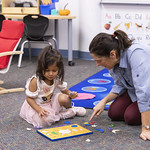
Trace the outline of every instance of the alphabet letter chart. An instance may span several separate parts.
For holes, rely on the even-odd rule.
[[[101,28],[101,32],[106,32],[112,34],[115,30],[119,29],[124,31],[128,34],[129,38],[132,38],[138,41],[139,42],[147,44],[150,44],[150,8],[149,10],[150,4],[146,5],[128,4],[101,4],[101,17],[102,21]]]

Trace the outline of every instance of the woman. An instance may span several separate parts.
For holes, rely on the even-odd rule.
[[[140,137],[144,140],[150,140],[150,47],[146,46],[133,42],[133,40],[129,39],[126,33],[120,30],[116,30],[113,35],[105,33],[101,33],[95,36],[91,43],[89,47],[90,54],[96,62],[96,66],[102,66],[108,69],[110,73],[114,80],[114,85],[111,90],[109,94],[105,97],[93,108],[93,112],[90,118],[91,121],[94,116],[96,117],[100,115],[104,109],[106,104],[107,103],[115,99],[116,99],[111,105],[108,111],[108,115],[111,119],[116,121],[123,120],[129,125],[138,125],[142,124],[142,127]]]

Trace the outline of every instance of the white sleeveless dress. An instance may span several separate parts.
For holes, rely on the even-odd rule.
[[[64,84],[59,84],[59,80],[58,78],[54,80],[54,84],[52,85],[47,85],[42,79],[40,83],[38,76],[37,78],[36,75],[33,75],[32,77],[27,80],[26,85],[26,92],[25,90],[26,95],[34,99],[37,104],[41,107],[48,111],[49,113],[48,115],[43,117],[39,117],[38,113],[30,106],[26,100],[24,102],[21,108],[20,114],[21,118],[22,118],[32,125],[36,128],[42,128],[48,126],[49,126],[53,123],[60,120],[60,111],[64,109],[64,107],[60,106],[59,102],[58,101],[58,95],[61,93],[54,93],[55,89],[58,88],[59,88],[60,92],[61,90],[65,90],[67,87],[67,83],[65,82],[62,83]],[[38,79],[37,80],[37,91],[33,92],[29,91],[29,85],[31,81],[34,78]]]

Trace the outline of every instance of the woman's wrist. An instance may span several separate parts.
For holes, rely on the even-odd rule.
[[[100,101],[101,102],[105,104],[107,103],[107,100],[105,98]]]
[[[150,116],[149,118],[150,114],[150,110],[143,112],[141,114],[142,130],[150,130]]]
[[[142,124],[142,130],[150,130],[150,125],[148,125]]]
[[[103,105],[106,105],[107,102],[105,100],[101,100],[99,103]]]

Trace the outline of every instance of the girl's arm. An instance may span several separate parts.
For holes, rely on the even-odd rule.
[[[57,86],[62,93],[68,95],[69,98],[72,99],[76,98],[78,95],[78,93],[74,91],[70,91],[67,87],[67,82],[63,82],[62,84],[59,80],[59,84]]]
[[[61,90],[62,93],[68,95],[72,92],[68,89],[64,89],[66,90]]]
[[[48,114],[48,112],[44,109],[39,106],[35,101],[34,99],[28,96],[27,95],[26,99],[28,103],[39,115],[41,117]],[[29,87],[29,91],[34,92],[37,90],[37,82],[36,78],[33,78],[30,83]]]
[[[28,103],[39,115],[41,117],[48,114],[48,112],[44,109],[39,106],[35,101],[34,99],[27,96],[26,99]]]
[[[70,99],[74,99],[74,98],[78,97],[78,93],[74,91],[70,91],[69,89],[64,89],[66,90],[61,91],[62,93],[68,95]]]

